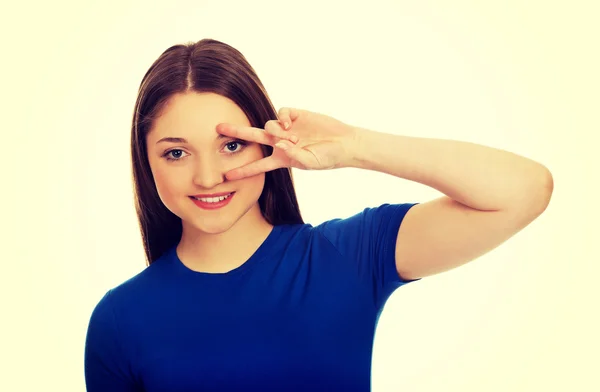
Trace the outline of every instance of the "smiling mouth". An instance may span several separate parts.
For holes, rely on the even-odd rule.
[[[216,203],[220,202],[229,198],[233,195],[234,192],[232,192],[228,194],[223,196],[213,197],[200,197],[190,196],[192,199],[206,203]]]

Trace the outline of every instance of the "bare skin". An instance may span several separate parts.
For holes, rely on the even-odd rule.
[[[200,272],[221,273],[229,271],[243,264],[256,250],[272,230],[272,226],[264,219],[257,202],[264,186],[264,173],[238,180],[227,180],[224,175],[228,170],[264,158],[258,143],[239,144],[236,138],[222,137],[216,132],[216,125],[223,121],[250,126],[249,121],[241,109],[227,98],[214,94],[187,93],[174,96],[147,136],[148,153],[150,165],[159,195],[167,208],[183,220],[183,236],[177,247],[178,256],[188,268]],[[236,192],[225,209],[205,210],[196,206],[189,196],[201,194],[212,194],[222,192]],[[168,139],[164,138],[177,138],[186,140]]]
[[[348,167],[377,171],[424,184],[442,192],[444,196],[415,206],[408,211],[398,232],[395,253],[396,265],[399,275],[408,279],[422,278],[458,267],[494,249],[535,220],[548,206],[553,190],[553,178],[548,169],[540,163],[510,152],[468,142],[400,136],[378,132],[345,124],[328,116],[299,109],[284,108],[278,113],[281,123],[290,123],[289,127],[267,124],[264,130],[230,124],[219,125],[218,130],[223,134],[266,143],[265,134],[277,137],[275,154],[226,173],[227,178],[236,179],[281,167],[318,170]]]

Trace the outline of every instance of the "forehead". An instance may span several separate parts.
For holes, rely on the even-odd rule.
[[[203,93],[192,92],[183,94],[176,94],[170,99],[159,116],[154,122],[152,129],[148,135],[148,139],[155,139],[167,136],[180,137],[189,137],[193,135],[203,135],[214,137],[217,133],[215,128],[220,123],[225,122],[242,125],[249,126],[249,120],[241,109],[231,99],[212,93]]]

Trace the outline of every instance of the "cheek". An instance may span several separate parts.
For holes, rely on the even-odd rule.
[[[263,152],[259,145],[250,145],[243,151],[238,154],[226,155],[221,157],[221,161],[220,162],[223,174],[227,173],[229,171],[249,164],[264,158]]]
[[[258,144],[254,144],[248,148],[247,154],[244,154],[244,158],[242,159],[246,160],[246,164],[249,163],[260,160],[265,158],[266,156],[263,152],[262,148]]]
[[[265,174],[261,172],[261,174],[246,178],[240,181],[240,186],[252,193],[254,197],[258,198],[262,192],[264,186],[265,178]]]
[[[228,156],[224,156],[222,162],[224,172],[240,167],[261,159],[264,157],[262,150],[259,145],[251,145],[247,147],[241,153]]]
[[[258,199],[264,188],[265,174],[261,174],[240,180],[239,179],[240,186],[252,193],[252,198]],[[244,154],[240,154],[240,158],[235,160],[237,161],[232,168],[242,166],[264,158],[262,150],[259,145],[252,145],[246,150]]]
[[[168,168],[160,167],[153,171],[154,180],[158,195],[164,204],[171,210],[175,199],[178,198],[181,193],[185,188],[185,185],[182,180],[184,176],[178,176],[170,175]]]

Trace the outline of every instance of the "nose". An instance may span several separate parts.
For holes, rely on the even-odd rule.
[[[208,158],[204,158],[199,160],[196,166],[193,180],[195,185],[207,189],[211,189],[225,181],[225,172],[223,167],[218,161]]]

